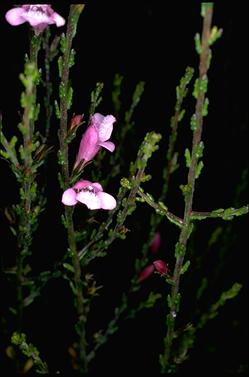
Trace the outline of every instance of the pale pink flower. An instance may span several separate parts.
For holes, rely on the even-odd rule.
[[[85,204],[90,210],[100,209],[113,210],[116,206],[116,201],[114,197],[107,193],[103,191],[102,186],[97,182],[92,183],[92,182],[85,180],[81,180],[76,183],[72,188],[65,190],[62,196],[62,202],[64,205],[71,206],[75,205],[79,202]]]
[[[24,4],[24,5],[10,9],[5,15],[6,21],[12,25],[12,26],[16,26],[25,23],[23,22],[28,22],[34,29],[36,34],[41,33],[48,25],[52,24],[56,24],[57,27],[65,25],[65,20],[58,13],[54,12],[49,4]]]
[[[144,268],[140,273],[138,277],[138,281],[141,282],[149,277],[155,270],[159,272],[161,275],[165,275],[168,274],[168,270],[169,271],[167,263],[166,263],[162,260],[156,260],[151,264]]]
[[[153,253],[155,253],[159,250],[161,243],[161,237],[160,232],[156,232],[152,241],[150,245],[150,248]]]
[[[90,123],[87,129],[83,135],[81,141],[74,168],[82,161],[88,162],[93,159],[96,154],[97,154],[101,147],[107,148],[110,152],[114,151],[115,147],[114,143],[108,141],[110,137],[113,130],[113,124],[116,120],[114,116],[110,115],[104,116],[99,113],[95,113],[95,114],[91,116]]]

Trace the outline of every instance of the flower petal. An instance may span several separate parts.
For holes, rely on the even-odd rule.
[[[75,164],[77,166],[81,160],[89,161],[92,160],[95,155],[96,155],[100,148],[101,147],[97,145],[98,141],[98,134],[94,126],[89,126],[83,135],[81,141],[78,153]]]
[[[114,209],[116,206],[116,202],[115,198],[111,195],[107,193],[103,192],[98,192],[97,195],[100,200],[101,204],[101,208],[103,209],[110,210]]]
[[[98,129],[100,125],[103,121],[105,117],[103,117],[105,116],[99,113],[96,113],[92,115],[91,118],[91,125],[96,127]]]
[[[74,189],[79,190],[80,190],[87,187],[88,186],[92,184],[90,181],[86,180],[81,180],[77,182],[73,187]]]
[[[58,14],[59,13],[54,12],[52,16],[51,17],[55,23],[57,27],[63,26],[65,23],[65,19]]]
[[[5,19],[6,17],[7,22],[13,26],[16,26],[21,24],[27,21],[23,18],[24,11],[25,12],[22,8],[18,7],[10,10],[5,14]]]
[[[101,142],[97,144],[105,148],[111,152],[113,152],[115,149],[115,144],[109,141],[103,141],[105,142]]]
[[[113,130],[113,124],[116,120],[114,116],[110,115],[106,115],[103,120],[100,124],[98,128],[98,134],[100,143],[101,142],[103,142],[109,139]]]
[[[71,188],[70,188],[66,190],[65,190],[62,196],[62,202],[64,205],[71,206],[75,205],[77,203],[76,194],[75,190]]]
[[[80,202],[84,204],[90,209],[92,210],[101,208],[101,203],[100,199],[97,195],[92,192],[86,191],[82,191],[77,194],[76,195],[76,199]]]
[[[34,11],[32,12],[26,12],[23,14],[23,18],[33,27],[37,27],[38,26],[43,28],[44,29],[47,25],[52,23],[51,19],[46,14],[39,12],[39,13]]]
[[[102,191],[103,191],[103,188],[100,183],[96,182],[92,183],[90,183],[96,190],[97,192]]]

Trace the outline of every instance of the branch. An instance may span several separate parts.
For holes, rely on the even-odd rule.
[[[209,218],[221,218],[224,220],[231,220],[236,216],[240,216],[248,213],[249,211],[249,204],[244,206],[237,209],[233,208],[233,207],[225,209],[220,209],[214,210],[210,212],[206,212],[192,211],[191,214],[191,220],[203,220]]]
[[[183,220],[170,212],[167,208],[162,202],[156,203],[153,199],[151,195],[147,193],[144,193],[143,189],[140,187],[139,186],[138,193],[144,201],[145,201],[153,208],[154,208],[157,213],[165,216],[169,219],[168,220],[176,225],[181,228],[183,227]]]
[[[66,36],[63,36],[61,40],[61,49],[63,53],[62,57],[59,58],[58,62],[61,81],[59,90],[60,104],[59,114],[60,118],[59,143],[60,141],[59,162],[61,165],[61,172],[60,181],[62,188],[68,187],[70,183],[69,166],[69,153],[67,140],[68,132],[68,111],[72,103],[72,88],[69,81],[69,72],[74,60],[74,51],[72,48],[72,42],[75,35],[80,14],[83,10],[84,6],[83,4],[71,4],[68,20]],[[79,340],[79,346],[80,372],[87,372],[86,345],[85,323],[86,319],[83,294],[82,291],[82,281],[80,261],[78,256],[73,218],[73,208],[65,206],[65,223],[67,230],[69,248],[71,253],[74,271],[74,283],[75,305],[77,312],[78,319],[75,327]]]
[[[173,277],[174,283],[172,287],[171,293],[168,297],[168,304],[171,312],[167,315],[167,333],[164,342],[165,349],[163,354],[160,355],[160,361],[163,373],[172,371],[172,345],[174,337],[175,321],[180,305],[180,295],[179,290],[180,278],[186,250],[187,242],[190,236],[192,229],[191,218],[193,199],[195,187],[195,183],[199,156],[197,152],[200,145],[202,132],[203,118],[203,111],[205,99],[205,94],[207,90],[207,73],[210,61],[210,53],[209,42],[211,31],[211,26],[213,11],[213,3],[205,3],[203,9],[203,24],[201,46],[200,52],[199,77],[195,83],[195,89],[193,94],[196,98],[196,104],[194,117],[195,121],[195,126],[193,129],[193,133],[191,159],[189,165],[188,180],[183,192],[185,197],[184,222],[178,241],[175,247],[175,254],[176,260]]]

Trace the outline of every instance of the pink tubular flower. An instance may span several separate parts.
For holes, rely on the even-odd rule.
[[[154,271],[154,265],[152,264],[150,265],[149,265],[143,269],[140,273],[138,277],[138,281],[141,282],[149,277]]]
[[[34,29],[36,34],[41,33],[48,25],[52,24],[56,24],[57,27],[65,25],[65,20],[58,13],[54,12],[49,4],[25,4],[20,7],[16,7],[11,9],[6,13],[5,17],[8,23],[9,23],[13,26],[15,26],[25,23],[23,22],[28,22]]]
[[[166,263],[162,260],[157,260],[153,262],[153,264],[156,270],[161,274],[167,274],[168,272],[168,268],[167,263]]]
[[[151,264],[144,268],[140,273],[138,277],[138,281],[141,282],[149,277],[155,270],[159,272],[161,275],[165,275],[168,274],[168,265],[162,260],[156,260]]]
[[[97,182],[93,183],[89,181],[85,180],[81,180],[76,183],[72,188],[65,190],[62,196],[62,203],[68,206],[72,206],[80,202],[86,205],[90,210],[100,209],[113,210],[116,206],[116,201],[114,197],[107,193],[103,191],[102,186]]]
[[[81,141],[78,153],[75,164],[75,168],[83,160],[87,162],[93,159],[96,154],[97,154],[101,147],[107,148],[110,152],[114,151],[115,147],[114,143],[108,141],[110,137],[113,130],[113,124],[116,120],[114,116],[110,115],[104,116],[96,112],[91,118],[90,123],[87,129],[83,135]]]
[[[156,232],[152,241],[150,245],[150,248],[153,253],[156,253],[160,247],[161,243],[161,237],[160,232]]]

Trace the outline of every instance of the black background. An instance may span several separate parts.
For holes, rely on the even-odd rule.
[[[127,165],[135,157],[137,147],[147,131],[154,130],[163,134],[162,144],[167,143],[169,131],[169,121],[172,114],[175,100],[175,88],[187,65],[193,66],[197,73],[198,59],[194,46],[194,34],[201,31],[200,5],[195,2],[92,2],[87,5],[81,16],[74,45],[77,52],[76,63],[71,72],[71,78],[74,85],[74,102],[72,113],[88,113],[90,93],[97,81],[104,81],[104,99],[98,110],[104,114],[111,113],[111,87],[114,74],[119,71],[124,77],[123,107],[127,107],[136,83],[142,80],[146,82],[145,93],[135,114],[136,126],[134,142],[127,152]],[[214,24],[223,29],[223,37],[213,46],[213,57],[209,75],[209,86],[208,95],[210,102],[209,116],[205,119],[203,135],[205,146],[204,158],[205,168],[197,184],[194,209],[205,210],[230,207],[233,203],[235,190],[241,176],[241,170],[247,166],[248,136],[248,5],[220,2],[214,6]],[[182,372],[186,375],[220,375],[238,372],[239,365],[246,362],[247,336],[247,217],[234,220],[232,232],[236,235],[223,271],[207,300],[209,304],[219,297],[221,289],[228,289],[235,280],[244,284],[244,288],[239,297],[222,311],[219,319],[215,319],[200,335],[196,346]],[[121,326],[119,334],[111,339],[109,344],[100,351],[94,371],[100,373],[112,373],[118,375],[144,375],[159,371],[157,357],[161,349],[161,340],[164,334],[164,317],[158,312],[166,313],[163,303],[156,308]],[[32,340],[39,348],[53,370],[70,370],[67,353],[67,348],[72,336],[73,303],[66,283],[52,281],[45,290],[43,297],[27,310],[25,320],[28,334],[32,334]],[[98,282],[105,285],[102,296],[94,306],[90,328],[101,327],[110,318],[123,290],[127,288],[132,271],[132,259],[141,247],[149,210],[140,210],[137,215],[140,225],[137,229],[137,233],[129,236],[127,242],[115,242],[108,257],[93,264],[91,268],[97,275]],[[23,68],[23,57],[28,48],[28,25],[13,27],[4,22],[4,14],[10,7],[1,3],[1,71],[2,77],[0,109],[3,115],[4,132],[8,137],[12,135],[20,118],[18,111],[21,86],[18,77]],[[57,182],[56,152],[49,156],[48,187],[48,209],[41,218],[41,232],[37,234],[35,241],[37,253],[33,259],[34,268],[38,270],[46,269],[63,255],[64,240],[59,218],[62,209],[60,205],[60,192]],[[15,245],[3,215],[3,208],[19,200],[15,182],[5,162],[0,161],[1,169],[0,201],[1,213],[1,238],[9,246],[3,250],[2,266],[13,264]],[[186,169],[179,169],[172,181],[172,187],[169,193],[169,208],[181,217],[183,206],[179,185],[186,179]],[[186,104],[187,114],[179,138],[180,161],[183,165],[184,148],[192,143],[187,120],[192,116],[194,102],[190,99]],[[149,166],[154,179],[146,186],[156,196],[160,187],[160,170],[164,153],[160,149]],[[196,246],[199,254],[204,249],[214,225],[210,221],[199,226],[199,234],[196,238]],[[163,224],[163,246],[168,253],[174,242],[177,234],[171,226]],[[53,8],[66,18],[68,11],[67,4],[58,4]],[[56,145],[57,122],[54,118],[51,143]],[[211,262],[207,257],[206,274],[215,262],[211,256]],[[189,280],[185,288],[189,298],[192,287]],[[245,192],[240,199],[240,205],[246,204],[247,196]],[[77,149],[77,140],[72,146],[72,161]],[[150,283],[158,285],[158,278]],[[173,262],[173,258],[166,254],[168,259]],[[54,26],[53,33],[58,32]],[[45,325],[48,330],[45,336]]]

